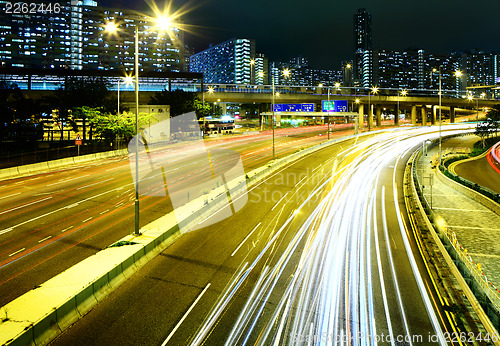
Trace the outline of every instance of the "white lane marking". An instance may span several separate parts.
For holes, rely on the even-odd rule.
[[[286,196],[288,193],[288,191],[275,205],[271,210],[274,210]]]
[[[104,180],[91,184],[80,187],[75,190],[78,190],[83,189],[88,187],[96,185],[110,180],[112,180],[115,178],[111,178]]]
[[[7,233],[13,230],[13,227],[7,229],[5,229],[1,231],[0,230],[0,235]]]
[[[378,271],[380,282],[381,290],[383,301],[384,309],[386,317],[386,320],[390,336],[391,336],[391,345],[394,345],[393,338],[393,332],[388,303],[387,294],[385,286],[385,282],[383,274],[382,266],[382,262],[381,258],[379,241],[378,228],[376,213],[376,205],[374,202],[373,206],[374,210],[373,216],[374,222],[374,233],[376,254]],[[381,215],[384,217],[386,215]]]
[[[7,229],[0,231],[0,235],[8,232],[12,230],[13,228],[21,226],[28,223],[39,219],[57,212],[68,208],[68,206],[64,207],[62,207],[34,218],[23,222],[16,225],[8,229]],[[116,191],[119,189],[113,189],[115,190],[110,190],[93,196],[82,200],[77,203],[82,203],[101,196],[114,191]],[[48,197],[51,198],[53,197]]]
[[[23,248],[9,255],[9,257],[11,257],[25,250],[25,248]]]
[[[42,239],[37,242],[40,243],[51,238],[53,236],[47,236],[47,237]]]
[[[109,209],[106,209],[106,210],[100,213],[100,215],[101,215],[109,211]]]
[[[204,289],[197,298],[186,312],[181,319],[174,328],[162,344],[161,346],[165,346],[180,326],[191,311],[201,298],[211,285],[211,283],[208,283],[205,287]]]
[[[52,198],[53,197],[49,197],[36,201],[23,205],[13,208],[0,212],[0,215],[7,213],[11,211],[12,211],[23,208],[24,207],[29,206],[34,204],[39,203]]]
[[[7,198],[21,194],[21,192],[13,194],[7,196],[1,197],[0,198],[0,199],[4,199]]]
[[[79,205],[79,203],[76,203],[69,205],[65,207],[65,209],[69,209],[75,207]]]
[[[47,184],[46,187],[55,185],[59,184],[64,183],[78,179],[89,176],[90,175],[83,175],[73,178],[68,179],[56,182],[57,183]]]
[[[75,226],[71,226],[61,231],[61,233],[63,233],[68,230],[74,227]]]
[[[261,222],[259,222],[254,228],[240,244],[234,251],[231,255],[232,258],[234,255],[246,241],[252,234],[261,224]]]
[[[89,218],[82,221],[82,223],[84,223],[94,218],[92,217]]]

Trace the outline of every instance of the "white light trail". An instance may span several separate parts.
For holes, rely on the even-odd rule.
[[[394,262],[390,249],[393,244],[390,240],[398,234],[388,226],[386,218],[396,219],[386,210],[385,186],[382,187],[381,198],[377,198],[379,186],[387,176],[380,173],[391,166],[394,197],[394,209],[407,254],[422,298],[410,297],[415,300],[420,299],[427,310],[432,331],[439,336],[441,344],[445,345],[442,331],[421,279],[412,254],[399,207],[395,177],[399,159],[430,137],[427,129],[410,129],[388,132],[360,141],[334,159],[335,171],[313,190],[306,201],[271,235],[263,248],[245,270],[236,275],[209,315],[191,345],[203,344],[209,330],[216,325],[216,320],[251,272],[259,270],[249,298],[243,306],[226,341],[226,345],[253,344],[258,345],[309,344],[356,345],[376,345],[380,342],[394,345],[402,339],[412,345],[412,326],[405,311]],[[324,196],[309,216],[300,214],[303,207],[314,196]],[[297,216],[306,220],[297,228],[288,227]],[[288,244],[281,243],[286,233],[291,239]],[[388,338],[379,341],[377,333],[384,333]],[[381,298],[382,304],[375,304],[377,298]],[[388,298],[395,295],[397,299],[393,302]],[[321,172],[316,168],[312,174]]]

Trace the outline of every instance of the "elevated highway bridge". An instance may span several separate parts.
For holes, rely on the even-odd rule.
[[[396,114],[407,113],[413,125],[420,124],[424,125],[436,123],[439,119],[439,105],[441,101],[441,113],[442,119],[447,119],[451,122],[455,122],[455,117],[458,113],[467,114],[478,114],[480,109],[498,104],[500,100],[480,98],[474,98],[470,99],[463,96],[457,96],[455,91],[444,91],[440,101],[436,90],[409,90],[406,96],[400,96],[398,90],[381,90],[380,94],[368,94],[366,89],[362,94],[349,88],[341,88],[329,94],[327,88],[311,87],[299,87],[275,86],[275,94],[274,103],[316,103],[316,110],[321,110],[321,102],[325,100],[348,100],[348,112],[359,114],[358,118],[360,129],[366,121],[368,126],[373,126],[374,120],[379,127],[382,117],[382,113]],[[205,102],[224,103],[248,103],[259,104],[259,112],[271,113],[272,95],[271,86],[223,86],[216,88],[210,88],[204,93],[199,93],[200,99],[203,98]],[[393,117],[396,125],[399,121],[399,117]]]

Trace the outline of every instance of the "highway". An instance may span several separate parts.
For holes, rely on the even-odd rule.
[[[207,227],[186,234],[144,267],[83,318],[54,341],[53,345],[102,345],[109,344],[132,345],[200,345],[279,344],[328,342],[354,345],[379,343],[396,345],[445,344],[443,330],[451,332],[430,279],[418,252],[404,206],[402,177],[407,158],[430,135],[420,136],[424,130],[407,129],[356,139],[320,150],[285,167],[248,190],[248,203],[233,216]]]
[[[132,232],[134,228],[134,189],[128,156],[92,162],[44,173],[0,181],[0,307],[43,282]],[[206,148],[228,148],[239,152],[246,171],[265,164],[272,158],[271,132],[267,131],[253,136],[230,137],[206,141]],[[325,140],[325,126],[283,129],[276,130],[276,156],[283,156],[299,149]],[[140,226],[144,225],[173,210],[170,199],[147,196],[140,196]],[[196,183],[196,170],[191,167],[178,175],[178,184]],[[335,133],[337,137],[346,133]]]

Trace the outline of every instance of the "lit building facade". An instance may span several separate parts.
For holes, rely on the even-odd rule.
[[[373,62],[372,39],[372,21],[371,14],[367,12],[365,8],[360,8],[355,15],[354,13],[353,24],[354,54],[353,69],[353,81],[355,86],[358,86],[368,88],[372,86],[373,74]]]
[[[423,51],[393,51],[380,49],[374,52],[373,75],[373,80],[374,84],[381,88],[406,89],[423,89],[423,82],[422,78],[423,74],[424,58]]]
[[[264,85],[269,84],[269,67],[268,58],[262,53],[256,53],[255,60],[254,74],[255,84],[260,85]]]
[[[236,38],[224,42],[191,56],[189,64],[190,68],[190,72],[195,72],[204,73],[204,80],[206,83],[235,84],[251,84],[252,80],[252,69],[250,61],[255,59],[255,39]]]
[[[0,17],[0,59],[4,66],[35,68],[94,69],[132,69],[134,64],[134,29],[138,27],[140,44],[138,52],[141,71],[169,71],[178,72],[183,71],[184,53],[184,39],[182,31],[174,27],[167,33],[158,32],[147,16],[128,10],[123,10],[98,7],[96,1],[88,0],[79,1],[64,1],[57,3],[59,9],[50,13],[20,14],[7,14]],[[105,32],[105,25],[109,22],[114,22],[118,27],[117,33],[112,35]],[[0,0],[0,7],[5,7],[6,1]]]

